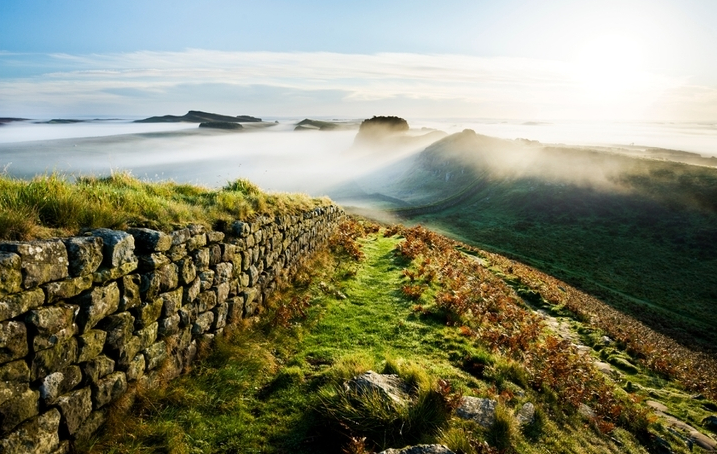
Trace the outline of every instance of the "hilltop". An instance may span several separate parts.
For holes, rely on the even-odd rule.
[[[136,120],[135,123],[157,123],[180,122],[196,123],[211,122],[230,122],[234,123],[243,122],[262,122],[260,118],[245,115],[237,116],[230,116],[191,110],[188,113],[182,116],[169,115],[159,116],[155,116],[140,120]]]

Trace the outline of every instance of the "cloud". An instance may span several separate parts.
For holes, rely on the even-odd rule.
[[[715,88],[691,86],[683,80],[645,73],[630,73],[606,86],[594,77],[588,77],[572,64],[558,61],[503,57],[489,58],[462,55],[391,53],[372,54],[249,52],[228,52],[194,49],[181,52],[141,52],[79,55],[63,54],[36,55],[0,53],[0,68],[14,67],[11,76],[0,79],[0,114],[27,114],[53,112],[147,114],[167,113],[159,110],[172,107],[180,111],[208,104],[222,111],[239,104],[245,112],[266,115],[307,114],[364,116],[383,109],[396,109],[394,113],[410,116],[470,116],[544,119],[559,118],[582,119],[679,120],[717,119],[717,106],[704,101],[704,91],[714,98]],[[257,99],[256,92],[262,92],[267,98]],[[227,93],[226,101],[222,102],[221,92]]]

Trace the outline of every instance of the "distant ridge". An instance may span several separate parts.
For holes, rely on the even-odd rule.
[[[0,125],[13,122],[22,121],[26,121],[29,119],[21,118],[4,117],[0,118]]]
[[[259,122],[263,121],[259,118],[246,115],[238,116],[230,116],[191,110],[188,113],[182,116],[169,115],[159,116],[155,116],[140,120],[136,120],[135,123],[167,123],[184,122],[193,123],[216,122],[228,122],[232,123],[247,122]]]

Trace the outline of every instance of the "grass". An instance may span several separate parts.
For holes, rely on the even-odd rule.
[[[277,214],[293,212],[329,203],[328,199],[313,199],[303,194],[266,194],[248,180],[237,180],[218,190],[171,182],[152,183],[139,180],[126,173],[115,173],[106,178],[80,177],[73,182],[68,177],[57,174],[37,176],[30,180],[17,179],[5,176],[0,177],[0,240],[27,240],[76,234],[83,229],[103,227],[121,229],[129,226],[146,227],[167,231],[193,222],[221,230],[228,222],[255,214]]]
[[[443,284],[434,280],[416,300],[401,289],[422,266],[421,259],[410,260],[395,251],[402,239],[373,232],[360,242],[363,259],[356,262],[343,247],[344,255],[321,253],[296,278],[292,286],[280,291],[256,323],[248,323],[227,331],[207,357],[197,363],[192,372],[158,389],[141,391],[127,416],[118,411],[103,435],[78,448],[79,453],[330,453],[343,452],[359,454],[414,443],[444,443],[459,454],[510,452],[532,453],[555,452],[595,453],[646,452],[633,432],[617,426],[607,436],[563,403],[555,394],[532,386],[525,366],[467,332],[465,326],[446,324],[446,314],[434,305]],[[359,395],[346,390],[342,383],[367,370],[400,375],[408,385],[409,401],[398,406],[375,394]],[[461,395],[498,399],[497,423],[490,431],[451,415],[451,410]],[[533,423],[519,428],[511,415],[527,401],[535,404],[537,416]],[[651,429],[669,439],[669,433],[657,425]],[[674,452],[688,452],[675,443]],[[300,310],[285,309],[294,304],[300,304]],[[309,306],[302,305],[308,296]],[[427,275],[428,264],[421,275]],[[615,392],[622,392],[615,383]]]

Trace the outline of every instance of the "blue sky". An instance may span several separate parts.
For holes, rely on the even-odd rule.
[[[480,117],[546,120],[552,119],[702,121],[717,121],[717,3],[713,0],[532,1],[528,0],[478,1],[260,1],[104,1],[0,0],[0,116],[146,115],[183,112],[192,108],[239,114],[272,115],[361,116],[389,113],[413,117]]]

